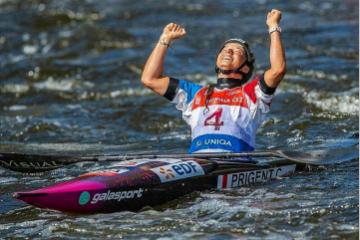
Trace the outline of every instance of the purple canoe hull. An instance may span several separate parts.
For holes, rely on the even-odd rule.
[[[99,192],[108,190],[105,184],[98,181],[94,181],[83,179],[77,179],[58,184],[52,186],[31,191],[27,192],[18,192],[14,193],[14,197],[23,201],[29,204],[42,208],[54,209],[59,211],[68,212],[79,212],[88,213],[95,212],[99,210],[99,205],[93,205],[89,204],[83,205],[79,204],[80,194],[86,190],[90,195],[93,192]]]
[[[56,210],[71,213],[84,213],[88,214],[104,212],[129,211],[135,211],[147,206],[153,206],[161,204],[193,191],[216,188],[220,189],[224,188],[239,187],[253,183],[262,182],[291,174],[295,171],[295,165],[270,166],[266,168],[257,166],[250,163],[221,165],[214,161],[199,159],[166,159],[148,160],[140,159],[121,163],[109,170],[84,174],[74,179],[43,188],[27,192],[17,192],[12,196],[36,207]]]

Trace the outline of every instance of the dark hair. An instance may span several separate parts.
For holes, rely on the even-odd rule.
[[[204,112],[209,110],[208,104],[212,94],[213,94],[215,86],[217,85],[214,84],[209,84],[207,88],[207,90],[205,94],[205,105],[206,109],[204,109]]]

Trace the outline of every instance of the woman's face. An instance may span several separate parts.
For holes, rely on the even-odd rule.
[[[244,48],[240,45],[236,43],[229,43],[224,46],[224,47],[219,53],[216,61],[216,65],[220,68],[226,70],[230,70],[235,69],[241,66],[246,60],[246,54]]]

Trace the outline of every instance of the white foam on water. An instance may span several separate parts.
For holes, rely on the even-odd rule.
[[[19,111],[27,109],[27,106],[25,105],[13,105],[9,107],[8,106],[7,110],[12,111]]]
[[[22,51],[23,49],[23,52],[24,54],[29,55],[35,54],[38,50],[38,46],[34,45],[24,45]]]
[[[104,93],[98,92],[89,92],[85,91],[79,95],[79,99],[87,99],[91,98],[100,99],[112,99],[124,97],[136,96],[140,96],[151,95],[152,93],[151,91],[145,88],[124,88],[120,90],[116,90],[109,92]]]
[[[6,184],[13,183],[18,181],[18,179],[14,177],[0,177],[0,183],[1,185]]]
[[[2,45],[7,41],[6,37],[2,36],[1,38],[0,36],[0,45]],[[1,1],[0,3],[1,5]]]
[[[170,140],[174,139],[187,140],[189,139],[189,134],[180,132],[179,132],[174,131],[170,132],[165,135],[160,136],[160,139],[163,140]],[[169,124],[170,127],[174,126],[173,122],[172,124]],[[153,140],[155,140],[158,138],[153,138]]]
[[[68,29],[64,30],[59,31],[58,35],[60,36],[58,37],[65,38],[69,38],[73,35],[73,31]]]
[[[30,221],[26,221],[15,224],[21,227],[33,227],[40,226],[47,222],[47,220],[32,220]]]
[[[51,77],[50,76],[47,80],[42,82],[36,83],[34,85],[35,88],[38,89],[42,90],[43,89],[53,90],[62,91],[69,91],[73,88],[74,84],[74,82],[73,81],[65,80],[56,81]]]
[[[150,94],[151,92],[149,89],[145,88],[127,88],[125,89],[117,90],[110,92],[110,96],[111,98],[115,98],[125,96],[142,96]]]
[[[339,93],[320,92],[316,91],[311,91],[308,93],[304,94],[305,101],[316,106],[317,107],[323,110],[336,113],[348,114],[353,115],[359,115],[359,105],[358,88],[355,88],[348,91]]]
[[[5,93],[24,93],[28,91],[29,91],[30,88],[29,85],[25,84],[4,84],[1,88],[0,92]]]
[[[47,44],[42,48],[41,52],[42,54],[46,54],[49,53],[53,46],[52,44]]]
[[[94,88],[94,84],[90,82],[84,81],[77,79],[67,79],[57,80],[52,77],[50,77],[46,80],[42,82],[36,83],[34,85],[35,88],[41,90],[46,90],[65,91],[70,91],[77,88],[88,87],[92,88],[93,86]]]
[[[25,123],[26,122],[28,118],[20,116],[16,116],[15,119],[16,123]]]
[[[348,75],[346,74],[339,75],[337,74],[333,74],[318,70],[298,70],[295,75],[291,74],[287,74],[286,77],[290,77],[293,79],[298,79],[303,77],[307,77],[319,79],[324,79],[334,81],[340,81],[344,80],[348,78]]]
[[[66,108],[73,110],[81,110],[82,108],[83,107],[79,104],[68,104],[67,103]]]
[[[229,207],[229,203],[225,201],[220,199],[216,199],[212,197],[208,199],[204,201],[203,201],[199,204],[194,205],[191,207],[191,211],[194,212],[198,211],[203,212],[215,212],[224,208]]]
[[[347,224],[339,224],[341,225],[337,225],[336,228],[338,230],[343,230],[341,231],[346,230],[352,231],[354,230],[358,230],[360,229],[356,226]]]

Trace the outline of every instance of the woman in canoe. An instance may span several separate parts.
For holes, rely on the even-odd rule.
[[[247,42],[236,38],[225,41],[216,57],[215,68],[217,75],[217,83],[203,86],[184,80],[163,75],[164,61],[168,48],[175,39],[179,39],[185,36],[186,32],[184,28],[174,23],[167,24],[164,29],[157,44],[146,62],[141,79],[143,85],[176,104],[176,108],[182,111],[183,118],[191,128],[192,140],[189,152],[241,152],[254,150],[257,129],[264,119],[265,114],[269,112],[271,101],[276,88],[284,76],[286,68],[285,55],[281,40],[281,29],[279,25],[281,18],[281,12],[273,9],[268,13],[266,22],[270,36],[270,68],[262,74],[253,76],[255,58]]]

